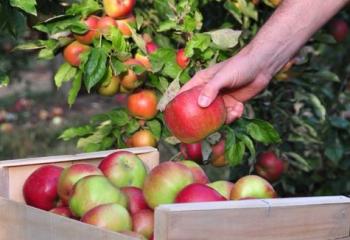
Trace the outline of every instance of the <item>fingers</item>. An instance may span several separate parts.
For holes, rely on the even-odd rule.
[[[242,116],[244,111],[244,107],[243,103],[237,100],[233,97],[230,95],[224,95],[223,97],[225,104],[227,110],[226,123],[229,124],[236,120]]]

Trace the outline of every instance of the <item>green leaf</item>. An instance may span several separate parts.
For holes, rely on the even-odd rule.
[[[128,51],[128,45],[123,35],[119,29],[114,27],[115,28],[111,28],[110,33],[110,38],[112,42],[112,47],[115,52],[119,53],[123,53]]]
[[[168,48],[161,48],[157,50],[157,51],[150,55],[150,59],[152,66],[153,73],[154,72],[158,72],[162,70],[165,65],[169,64],[169,62],[174,62],[176,58],[176,52],[174,49]]]
[[[3,73],[0,71],[0,88],[3,87],[5,87],[9,84],[10,80],[9,76],[7,74]]]
[[[168,80],[164,77],[151,74],[149,74],[149,81],[146,82],[147,85],[154,88],[158,89],[160,92],[164,93],[168,87],[169,85]]]
[[[128,69],[123,63],[116,58],[112,58],[111,62],[111,66],[113,71],[113,75],[117,76],[127,71]]]
[[[271,124],[265,121],[258,119],[253,119],[247,124],[246,129],[247,133],[248,132],[251,137],[257,141],[264,143],[264,144],[279,143],[281,140],[278,133]]]
[[[107,114],[109,118],[112,122],[114,124],[120,127],[127,125],[129,121],[129,117],[127,111],[123,109],[117,109],[119,110],[115,110],[108,113]]]
[[[196,31],[197,25],[196,19],[191,16],[187,15],[186,17],[185,15],[184,22],[184,32],[190,32],[190,33],[194,31],[195,29]]]
[[[315,95],[310,93],[309,96],[310,103],[311,103],[317,115],[320,119],[320,121],[324,122],[326,115],[326,110],[324,106],[321,102],[319,98]]]
[[[338,164],[344,155],[344,148],[340,142],[338,138],[336,138],[328,144],[326,145],[325,154],[333,163]]]
[[[311,166],[310,165],[303,157],[298,154],[294,152],[284,152],[284,154],[288,156],[294,160],[295,161],[291,161],[290,159],[289,163],[294,166],[297,167],[302,170],[307,172],[311,170]]]
[[[248,160],[251,165],[253,164],[256,156],[256,152],[254,144],[250,137],[244,134],[237,134],[237,138],[241,140],[245,145],[248,149],[250,154],[249,160]]]
[[[140,124],[139,123],[136,119],[132,118],[131,121],[130,119],[126,127],[126,133],[130,135],[131,134],[135,132],[140,128]]]
[[[65,63],[62,64],[56,73],[54,77],[54,80],[57,88],[60,88],[64,82],[70,81],[75,75],[77,71],[77,69],[69,64],[65,62]]]
[[[185,50],[185,55],[189,57],[190,57],[194,54],[194,50],[197,49],[203,52],[210,46],[211,42],[211,37],[209,34],[197,33],[199,34],[195,34],[191,40],[187,43]]]
[[[242,24],[242,15],[241,11],[234,3],[230,1],[226,1],[224,5],[224,6],[232,15],[238,22]]]
[[[235,47],[239,42],[239,39],[241,35],[242,31],[237,31],[230,29],[218,29],[220,30],[210,31],[212,32],[207,32],[211,37],[214,44],[215,44],[221,49],[227,49]]]
[[[64,15],[49,19],[42,23],[35,26],[34,27],[36,30],[50,34],[53,34],[61,32],[70,31],[79,34],[84,34],[88,29],[86,24],[81,21],[78,17],[72,17]]]
[[[160,32],[168,31],[169,30],[173,29],[177,29],[178,26],[176,22],[172,20],[169,20],[161,22],[157,31]]]
[[[70,91],[69,89],[68,98],[68,102],[69,106],[72,106],[74,103],[76,99],[81,88],[82,78],[82,73],[80,72],[78,72],[72,82],[72,85]]]
[[[93,87],[100,82],[103,78],[105,74],[107,69],[106,65],[107,59],[107,55],[105,51],[103,49],[99,48],[93,48],[91,51],[87,61],[84,68],[84,83],[86,88],[89,93],[92,87]]]
[[[11,6],[19,8],[28,13],[36,16],[37,15],[36,6],[36,0],[10,0],[10,2]]]
[[[144,39],[138,34],[136,32],[133,28],[130,28],[130,29],[132,33],[132,38],[139,49],[145,54],[147,53],[146,49],[146,45]]]
[[[29,42],[18,45],[13,49],[13,51],[18,50],[33,50],[40,49],[46,46],[43,45],[43,44],[38,41],[34,41],[36,42]]]
[[[237,143],[231,146],[228,150],[227,157],[228,157],[227,160],[229,163],[229,165],[234,167],[235,166],[239,165],[243,162],[243,158],[245,151],[245,146],[244,142],[240,141],[237,142]]]
[[[344,129],[348,129],[350,124],[350,122],[347,120],[341,117],[334,116],[330,116],[332,117],[329,117],[329,122],[330,120],[331,125],[337,128]]]
[[[97,0],[84,0],[80,3],[73,3],[71,7],[66,11],[66,14],[71,15],[81,15],[83,19],[84,18],[85,18],[91,14],[102,9]]]
[[[166,91],[165,91],[163,95],[159,101],[157,107],[160,111],[163,111],[167,105],[177,94],[180,90],[180,85],[179,78],[175,78],[170,84]]]
[[[147,125],[149,128],[149,129],[156,138],[158,141],[160,138],[162,129],[161,124],[158,120],[154,119],[155,120],[147,121]]]
[[[97,127],[96,131],[91,135],[85,138],[81,138],[78,140],[77,147],[80,149],[82,149],[87,152],[102,150],[101,145],[102,141],[112,132],[112,126],[110,121],[106,121],[106,122],[101,123],[101,125]]]
[[[67,129],[59,136],[59,139],[64,139],[62,140],[67,141],[77,137],[80,137],[88,135],[92,133],[93,133],[93,128],[89,125],[84,125],[86,126],[75,127]]]

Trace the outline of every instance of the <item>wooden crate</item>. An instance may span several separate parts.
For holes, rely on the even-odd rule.
[[[270,240],[334,240],[339,239],[350,240],[350,199],[344,196],[329,196],[327,197],[291,198],[277,199],[251,200],[204,203],[162,205],[155,210],[155,240]],[[44,164],[51,164],[66,166],[76,162],[87,162],[96,164],[105,156],[114,151],[106,151],[95,153],[5,161],[0,163],[0,240],[137,240],[135,238],[105,230],[28,206],[24,204],[21,189],[24,181],[29,174],[38,167]],[[150,170],[159,163],[159,152],[153,148],[134,148],[129,150],[139,155]]]

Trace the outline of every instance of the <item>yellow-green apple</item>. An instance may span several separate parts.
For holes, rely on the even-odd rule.
[[[110,181],[114,186],[119,187],[132,186],[142,188],[144,183],[145,178],[147,174],[147,170],[144,164],[140,158],[135,154],[128,151],[119,151],[111,154],[107,156],[102,160],[98,166],[103,173]]]
[[[232,200],[251,199],[274,198],[277,196],[275,191],[273,187],[268,181],[261,177],[256,175],[248,175],[241,178],[237,181],[235,183],[233,188],[232,189],[230,199]]]
[[[190,169],[192,173],[194,178],[194,182],[197,183],[206,184],[210,181],[209,180],[206,174],[203,169],[202,169],[200,165],[199,165],[193,161],[189,160],[182,160],[184,161],[179,161],[179,163],[184,165]]]
[[[135,132],[127,141],[127,145],[130,147],[140,147],[149,146],[154,147],[157,145],[157,141],[155,137],[151,131],[146,129],[145,129]]]
[[[348,23],[344,20],[339,18],[332,20],[329,25],[329,29],[330,33],[335,39],[338,42],[342,42],[346,39],[348,35],[349,29]]]
[[[143,55],[140,53],[136,53],[135,55],[135,59],[141,63],[142,63],[142,64],[146,69],[150,71],[152,68],[151,62],[150,61],[148,57]]]
[[[185,55],[185,53],[184,49],[179,49],[176,54],[176,61],[179,66],[183,69],[185,69],[188,65],[190,63],[190,59]]]
[[[105,16],[101,17],[98,23],[97,27],[100,34],[108,35],[110,32],[111,28],[117,28],[118,26],[115,20],[115,19],[112,18],[108,16]]]
[[[143,193],[141,188],[133,187],[122,187],[120,190],[127,196],[128,200],[128,204],[127,208],[131,215],[132,214],[133,215],[134,214],[141,210],[145,209],[149,209],[149,208],[144,198]]]
[[[165,108],[164,115],[165,122],[172,134],[182,142],[187,143],[193,143],[198,142],[219,129],[226,121],[226,110],[223,99],[220,94],[216,98],[208,107],[204,108],[200,107],[197,103],[202,87],[195,87],[183,92],[176,96]]]
[[[86,176],[93,175],[102,175],[102,172],[95,166],[91,164],[83,163],[77,163],[65,168],[62,173],[59,179],[57,191],[60,198],[64,204],[68,204],[68,201],[73,190],[73,185],[81,179]]]
[[[121,205],[114,203],[104,204],[97,206],[93,208],[87,212],[82,216],[81,221],[85,223],[97,226],[97,227],[117,232],[124,231],[130,231],[132,228],[132,219],[126,208]]]
[[[192,173],[189,168],[179,163],[168,161],[160,164],[151,170],[149,174],[146,178],[143,190],[145,199],[148,205],[153,209],[161,204],[166,204],[173,203],[177,194],[185,187],[190,184],[194,182],[194,179]]]
[[[29,177],[25,181],[23,188],[23,196],[27,204],[31,206],[45,210],[49,210],[55,207],[58,200],[58,195],[57,191],[58,181],[61,174],[64,168],[53,165],[46,165],[36,169],[35,171],[31,173]]]
[[[74,35],[77,40],[81,43],[86,44],[91,44],[95,38],[96,39],[99,35],[99,33],[97,29],[98,27],[99,17],[94,15],[92,15],[85,19],[84,22],[87,26],[88,29],[86,33],[82,34],[76,34]]]
[[[73,217],[72,213],[69,208],[70,207],[57,207],[50,210],[50,212],[51,212],[58,215],[64,216],[69,218]]]
[[[201,164],[202,162],[203,164],[202,146],[201,142],[197,142],[199,143],[194,143],[190,144],[182,143],[180,145],[180,151],[182,155],[185,159],[191,160]]]
[[[258,159],[255,165],[255,170],[258,175],[262,177],[271,182],[273,182],[279,179],[283,173],[284,171],[284,164],[282,160],[277,157],[275,153],[271,151],[266,151],[268,152],[263,152],[258,155]]]
[[[133,71],[132,67],[135,66],[139,66],[143,67],[142,63],[135,59],[131,58],[124,62],[125,66],[126,64],[128,68],[128,71],[120,76],[121,78],[121,87],[123,87],[127,90],[132,90],[138,87],[143,83],[144,79],[144,74],[140,74],[138,75]]]
[[[180,191],[177,195],[175,201],[177,203],[181,203],[200,202],[221,201],[223,201],[227,200],[222,196],[222,195],[212,188],[204,184],[196,183],[194,183],[187,186]]]
[[[120,79],[118,76],[114,76],[112,75],[110,76],[104,80],[104,82],[100,85],[98,89],[98,93],[103,96],[113,96],[118,92],[120,84]]]
[[[64,59],[71,65],[74,66],[79,66],[81,62],[81,55],[85,52],[89,50],[90,48],[89,46],[81,43],[77,41],[74,41],[67,46],[66,46],[63,52]]]
[[[87,176],[79,180],[74,186],[72,194],[69,200],[69,206],[74,216],[78,217],[82,217],[88,211],[95,207],[103,204],[116,203],[121,205],[125,207],[127,206],[127,199],[125,195],[109,181],[106,177],[98,175],[90,175],[92,176]]]
[[[138,91],[137,91],[130,95],[129,94],[127,105],[129,113],[133,116],[140,119],[144,119],[148,120],[154,118],[158,112],[157,107],[158,100],[156,94],[153,90],[143,89]]]
[[[227,165],[228,163],[228,162],[225,157],[225,141],[226,140],[222,139],[220,141],[212,146],[212,152],[210,158],[210,162],[213,166],[218,167],[223,167]]]
[[[145,210],[142,210],[133,215],[132,214],[133,231],[143,235],[144,236],[148,239],[150,238],[153,233],[154,229],[154,213],[152,210],[148,209],[143,209]]]
[[[128,15],[132,12],[133,9],[135,4],[136,4],[136,0],[103,0],[103,3],[104,9],[107,15],[113,18],[122,18]]]
[[[214,189],[218,192],[224,197],[227,199],[230,199],[230,195],[233,187],[235,185],[231,182],[222,180],[218,180],[220,181],[216,181],[208,184],[206,184],[210,187]]]
[[[133,14],[130,14],[130,15],[123,19],[116,20],[118,28],[123,35],[128,37],[132,35],[132,33],[131,29],[136,22],[136,19]]]

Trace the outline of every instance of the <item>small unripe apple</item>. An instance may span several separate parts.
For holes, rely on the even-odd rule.
[[[86,44],[91,44],[95,38],[96,39],[99,35],[99,32],[97,31],[99,19],[100,19],[98,16],[92,15],[85,20],[84,21],[88,28],[88,30],[86,33],[82,34],[81,35],[77,34],[74,35],[77,40],[81,43]]]
[[[150,61],[148,57],[143,55],[139,53],[135,54],[135,59],[141,63],[142,63],[142,64],[147,70],[151,70],[152,68],[151,62]]]
[[[64,59],[70,64],[73,66],[79,66],[81,62],[81,54],[89,50],[90,48],[90,47],[81,43],[77,41],[75,41],[66,46],[63,52]]]
[[[278,158],[274,152],[268,151],[260,154],[259,153],[258,159],[255,165],[255,169],[258,175],[262,177],[271,182],[278,180],[280,178],[284,171],[284,164],[282,160]]]
[[[105,79],[105,80],[98,89],[98,93],[103,96],[113,96],[118,92],[120,84],[120,78],[117,76],[110,76],[109,79]]]
[[[204,184],[194,183],[187,186],[180,191],[177,195],[175,201],[177,203],[181,203],[200,202],[221,201],[223,201],[227,200],[222,196],[222,195],[212,188]]]
[[[157,143],[157,141],[155,137],[151,131],[146,129],[144,129],[136,132],[130,137],[127,143],[128,143],[130,147],[143,147],[147,146],[156,147]]]
[[[263,178],[259,176],[253,175],[248,175],[241,178],[235,183],[233,188],[232,189],[230,198],[231,200],[252,199],[254,199],[275,198],[277,195],[273,187],[268,181]]]
[[[179,66],[183,69],[185,69],[188,65],[190,63],[190,59],[185,55],[185,53],[184,49],[179,49],[177,52],[176,57],[176,61]]]

